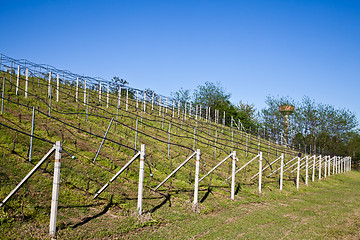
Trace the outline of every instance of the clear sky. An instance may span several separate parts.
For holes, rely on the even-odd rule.
[[[139,1],[135,0],[121,1],[0,1],[0,52],[14,58],[24,58],[30,61],[48,64],[77,73],[109,79],[115,76],[126,79],[132,87],[144,89],[149,88],[160,94],[168,96],[182,87],[186,89],[194,89],[205,81],[220,82],[227,92],[232,93],[231,102],[236,103],[242,101],[255,104],[257,110],[265,107],[265,96],[289,96],[299,102],[305,94],[319,103],[324,103],[351,110],[360,118],[360,1],[302,0],[239,0],[205,1],[197,0]]]

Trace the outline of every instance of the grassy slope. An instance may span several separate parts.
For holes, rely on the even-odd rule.
[[[76,155],[75,161],[63,153],[59,202],[58,228],[60,237],[69,239],[80,238],[96,238],[116,236],[150,225],[178,222],[197,217],[191,210],[191,202],[193,194],[194,160],[190,162],[158,192],[150,191],[193,151],[188,150],[172,145],[170,149],[170,159],[167,158],[168,125],[171,120],[171,142],[181,144],[193,148],[193,129],[195,125],[194,117],[183,121],[177,118],[171,119],[170,112],[164,117],[159,117],[157,106],[152,113],[149,104],[141,125],[141,111],[135,107],[135,101],[130,101],[129,111],[124,111],[124,101],[119,113],[119,124],[111,128],[108,138],[129,146],[134,146],[135,119],[139,118],[139,130],[149,135],[138,134],[138,145],[143,142],[147,147],[146,154],[154,172],[154,177],[150,182],[148,168],[145,174],[144,204],[143,208],[146,213],[140,220],[135,215],[137,197],[138,163],[132,164],[127,174],[122,174],[97,200],[92,200],[93,194],[117,172],[132,156],[134,151],[107,140],[95,164],[91,163],[102,139],[88,133],[103,136],[111,117],[116,117],[116,96],[110,100],[110,107],[96,105],[98,95],[95,91],[90,98],[89,117],[85,122],[86,107],[81,103],[74,103],[74,88],[61,85],[60,102],[52,101],[52,116],[61,119],[63,124],[39,113],[36,114],[35,134],[52,141],[63,140],[65,147]],[[48,229],[53,164],[51,158],[7,204],[5,208],[0,208],[0,231],[10,238],[21,237],[46,238]],[[256,183],[242,178],[248,178],[258,170],[256,162],[237,175],[238,189],[235,202],[229,199],[229,184],[223,181],[229,174],[230,160],[200,184],[200,211],[203,216],[210,216],[232,206],[240,206],[244,203],[262,202],[257,193]],[[16,185],[42,156],[51,148],[51,144],[34,140],[33,164],[28,162],[28,151],[29,137],[0,126],[0,199],[4,198]],[[31,113],[31,106],[35,106],[41,111],[47,114],[47,83],[40,80],[40,87],[37,79],[30,79],[29,98],[25,99],[21,90],[19,96],[14,95],[15,87],[7,81],[5,98],[26,105],[22,106],[5,101],[5,114],[0,117],[2,123],[30,133]],[[204,174],[213,166],[225,157],[227,152],[231,152],[231,135],[228,128],[222,129],[221,125],[210,125],[199,120],[195,147],[201,149],[203,159],[207,165],[201,168],[200,175]],[[253,147],[252,151],[257,153],[257,148],[270,154],[268,160],[274,159],[275,150],[280,152],[281,147],[271,144],[271,150],[267,141],[261,141],[260,147],[256,137],[250,135],[247,143]],[[245,149],[246,135],[236,131],[234,135],[234,147]],[[277,187],[277,179],[266,179],[264,186],[265,196],[272,193]],[[294,190],[293,177],[289,175],[284,187],[286,191],[280,197],[290,195]],[[255,155],[253,153],[245,157],[245,152],[238,150],[236,155],[240,158],[239,167]],[[217,146],[225,151],[217,150],[217,159],[213,157],[215,130],[218,134]],[[88,132],[84,132],[63,123],[68,123]],[[156,141],[150,137],[156,137],[164,142]],[[286,159],[292,158],[287,154]]]

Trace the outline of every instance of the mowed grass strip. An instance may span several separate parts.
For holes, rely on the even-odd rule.
[[[239,204],[229,201],[229,207],[208,214],[190,215],[187,219],[171,222],[158,226],[147,227],[121,236],[126,239],[360,239],[360,172],[354,171],[329,177],[325,180],[310,182],[310,187],[302,186],[299,191],[295,191],[285,198],[277,190],[260,197],[260,203]]]

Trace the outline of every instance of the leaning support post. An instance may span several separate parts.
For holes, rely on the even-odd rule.
[[[105,184],[101,189],[97,191],[93,198],[94,199],[98,197],[110,184],[111,183],[127,168],[140,154],[140,152],[138,152],[138,153],[134,155],[134,157],[123,166],[110,180],[110,181]]]
[[[299,189],[299,184],[300,170],[300,157],[298,157],[297,168],[297,173],[296,184],[296,188]]]
[[[234,154],[232,153],[230,154],[220,162],[207,173],[201,178],[199,179],[199,183],[200,182],[211,173],[222,164]],[[227,180],[232,177],[232,175],[227,179],[225,180]],[[237,173],[236,171],[235,174]],[[236,159],[236,156],[235,157]]]
[[[154,192],[155,191],[161,186],[172,176],[182,167],[195,155],[198,153],[196,152],[193,153],[182,163],[171,173],[156,187],[154,188]]]
[[[30,163],[32,159],[32,155],[33,141],[34,127],[35,113],[35,107],[33,107],[32,120],[31,134],[30,141],[29,156],[29,161]]]
[[[231,190],[231,199],[234,200],[235,196],[235,180],[236,164],[236,151],[233,151],[232,158],[232,173]]]
[[[142,207],[143,191],[144,175],[145,157],[145,145],[143,144],[141,145],[140,158],[139,176],[138,194],[138,195],[137,209],[139,217],[142,213]]]
[[[282,191],[283,187],[283,178],[284,162],[284,154],[281,154],[281,160],[280,175],[280,191]]]
[[[106,132],[101,143],[101,145],[100,145],[95,157],[93,161],[94,162],[95,162],[102,147],[105,141],[107,135],[114,119],[112,118],[110,122]]]
[[[194,192],[194,198],[193,205],[195,211],[198,205],[198,194],[199,182],[199,178],[200,160],[200,149],[197,149],[196,154],[196,162],[195,175]]]
[[[49,233],[52,238],[54,238],[56,233],[56,223],[57,219],[58,201],[59,191],[60,177],[61,157],[62,148],[62,144],[60,140],[56,142],[55,151],[55,159],[54,168],[53,187],[52,194],[51,209],[50,218]]]
[[[44,155],[44,156],[34,167],[21,181],[8,195],[0,204],[0,208],[1,207],[8,201],[6,200],[10,199],[20,188],[33,174],[48,158],[55,150],[56,148],[54,145],[48,152],[48,153]]]
[[[262,154],[262,152],[260,152],[259,155],[259,183],[258,181],[259,194],[261,194],[262,188],[262,157],[263,159]]]

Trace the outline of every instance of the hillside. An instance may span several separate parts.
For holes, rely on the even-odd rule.
[[[296,167],[293,163],[298,153],[290,148],[278,145],[264,134],[255,136],[231,122],[225,126],[219,118],[212,119],[206,110],[198,111],[198,107],[173,103],[165,97],[140,90],[124,87],[119,91],[108,83],[99,80],[87,78],[87,82],[79,82],[79,75],[53,68],[49,69],[27,62],[8,62],[2,61],[4,71],[0,75],[5,81],[0,90],[4,92],[0,131],[0,200],[4,199],[21,180],[52,147],[55,141],[62,141],[63,146],[57,222],[57,230],[59,238],[69,239],[84,238],[112,238],[151,225],[156,226],[171,222],[182,221],[191,216],[212,214],[232,204],[253,203],[268,197],[279,188],[279,176],[277,172],[266,178],[273,171],[280,167],[280,160],[268,167],[266,166],[284,154],[284,161],[290,169],[284,174],[283,197],[296,190]],[[52,155],[0,210],[0,229],[9,239],[21,237],[28,238],[48,238],[54,159]],[[235,150],[237,159],[236,170],[254,158],[256,159],[236,174],[235,198],[231,200],[231,179],[225,181],[232,174],[232,156],[199,183],[199,206],[193,207],[195,169],[195,155],[180,170],[158,189],[154,190],[170,173],[195,152],[198,148],[201,152],[200,178]],[[137,206],[139,171],[139,159],[135,160],[98,198],[93,199],[96,192],[114,176],[140,149],[141,143],[146,145],[146,157],[142,215],[138,217]],[[258,194],[258,177],[251,179],[259,170],[258,156],[261,152],[263,159],[263,167],[267,167],[263,174],[262,195]],[[30,141],[33,110],[35,114],[33,147],[30,161]],[[300,172],[300,188],[305,184],[305,170]],[[97,153],[107,131],[102,149]],[[317,169],[314,176],[321,178]],[[50,75],[51,88],[48,80]]]

